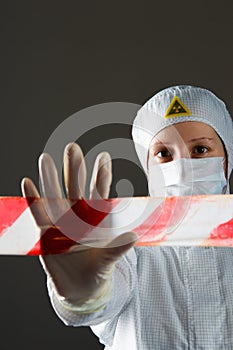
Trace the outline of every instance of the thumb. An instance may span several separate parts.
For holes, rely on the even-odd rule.
[[[121,256],[125,254],[128,250],[134,246],[138,239],[138,235],[136,233],[132,232],[127,232],[122,234],[110,242],[104,249],[102,256],[104,259],[106,264],[111,265],[111,263],[114,263],[121,258]]]

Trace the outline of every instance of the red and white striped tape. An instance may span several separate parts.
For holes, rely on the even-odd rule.
[[[30,207],[42,199],[28,200],[21,197],[0,197],[0,254],[25,255],[53,254],[65,252],[78,245],[103,246],[123,232],[135,231],[139,236],[138,245],[151,245],[216,246],[233,246],[233,195],[214,195],[210,196],[175,197],[161,198],[144,197],[120,198],[99,201],[87,200],[78,201],[55,223],[42,233],[31,212]]]

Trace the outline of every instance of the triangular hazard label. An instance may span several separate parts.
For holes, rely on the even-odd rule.
[[[177,96],[174,96],[172,100],[164,117],[166,118],[184,116],[189,116],[192,114],[189,110]]]

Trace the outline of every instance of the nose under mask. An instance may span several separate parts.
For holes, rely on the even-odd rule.
[[[226,193],[227,185],[227,181],[224,172],[224,157],[212,157],[210,158],[201,158],[197,159],[185,158],[181,158],[167,163],[159,164],[154,164],[149,166],[148,181],[148,187],[150,196],[162,197],[171,196],[180,196],[208,194],[222,194]]]

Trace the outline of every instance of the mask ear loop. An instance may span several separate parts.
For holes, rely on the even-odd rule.
[[[224,175],[226,179],[226,185],[223,187],[222,194],[227,194],[227,190],[229,186],[228,171],[228,164],[226,152],[225,150],[225,155],[222,160],[222,164]],[[226,165],[225,167],[225,163],[226,161]],[[230,191],[230,188],[229,189]]]
[[[217,135],[219,138],[222,144],[224,150],[223,165],[224,173],[227,181],[229,182],[228,175],[228,154],[224,143],[221,137],[217,134]],[[225,169],[224,162],[226,162],[226,167]],[[226,171],[226,175],[225,173]]]

